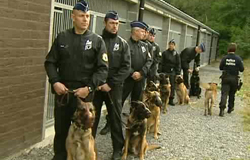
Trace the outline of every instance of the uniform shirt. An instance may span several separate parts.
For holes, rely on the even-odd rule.
[[[224,71],[228,74],[231,75],[235,75],[236,77],[239,73],[239,71],[242,72],[244,71],[244,67],[242,59],[237,55],[236,55],[233,53],[228,53],[227,55],[222,58],[219,68]]]
[[[134,41],[131,37],[128,41],[129,47],[130,45],[131,61],[131,67],[130,74],[133,74],[135,71],[140,72],[145,79],[148,74],[149,73],[152,62],[152,57],[148,49],[148,48],[147,44],[141,41]]]
[[[153,63],[152,63],[150,71],[150,75],[154,76],[157,72],[158,66],[158,65],[161,60],[162,53],[160,52],[160,48],[158,44],[154,42],[151,43],[152,47],[152,53],[153,53],[152,55],[153,59]]]
[[[169,50],[165,50],[162,54],[162,63],[161,61],[162,67],[162,72],[171,74],[172,73],[178,75],[180,75],[181,67],[180,56],[177,52],[176,50],[172,50],[172,51],[168,49]]]
[[[200,65],[200,54],[197,54],[195,50],[196,47],[190,47],[186,48],[182,51],[180,55],[181,59],[181,67],[184,69],[189,69],[189,63],[193,60],[195,60],[196,66],[199,67]]]
[[[105,82],[107,77],[108,67],[108,57],[107,57],[105,44],[102,38],[88,30],[82,35],[75,34],[74,28],[60,33],[55,40],[46,58],[45,63],[45,68],[49,78],[49,81],[52,85],[56,82],[68,83],[66,82],[75,83],[80,83],[88,86],[94,89],[101,83]]]
[[[105,30],[103,30],[103,32],[102,36],[105,42],[107,50],[109,62],[109,67],[107,83],[110,85],[123,83],[125,79],[129,76],[130,72],[131,62],[131,58],[129,46],[127,42],[122,38],[121,37],[116,35],[117,34],[112,34],[108,32]]]

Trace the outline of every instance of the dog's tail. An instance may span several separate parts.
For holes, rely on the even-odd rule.
[[[201,81],[200,86],[201,87],[205,89],[210,89],[212,87],[207,83],[202,83]]]
[[[158,145],[148,145],[147,150],[149,150],[160,149],[162,147]]]

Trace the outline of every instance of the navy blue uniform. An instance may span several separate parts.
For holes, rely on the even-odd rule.
[[[181,59],[181,67],[183,71],[183,73],[184,83],[187,88],[189,88],[189,74],[188,69],[190,68],[189,63],[193,60],[195,61],[196,67],[199,67],[200,65],[200,54],[197,54],[195,50],[196,47],[190,47],[186,48],[182,51],[180,55]]]
[[[73,90],[79,88],[87,86],[92,88],[93,91],[95,88],[106,81],[108,69],[107,61],[108,61],[105,44],[102,38],[88,30],[84,34],[80,35],[75,33],[74,29],[70,29],[60,33],[55,40],[46,58],[45,63],[45,67],[49,80],[52,85],[57,82],[63,83],[69,90]],[[53,160],[66,160],[67,156],[65,145],[66,137],[67,137],[69,128],[71,124],[71,120],[77,106],[77,98],[73,94],[69,94],[69,97],[62,95],[60,96],[56,94],[55,97],[55,107],[54,109],[55,127],[54,150],[55,154]],[[92,100],[91,92],[86,99],[90,101]],[[63,99],[63,106],[61,103],[62,96],[67,97]]]
[[[148,77],[148,81],[151,81],[156,82],[156,78],[155,77],[157,73],[159,63],[161,60],[162,53],[160,52],[160,48],[158,44],[154,42],[151,43],[152,47],[152,53],[153,63],[152,63]]]
[[[99,91],[96,92],[94,98],[93,103],[95,107],[96,115],[95,121],[92,133],[95,138],[98,125],[100,118],[102,105],[104,101],[107,107],[108,115],[107,121],[110,126],[111,130],[111,135],[114,152],[121,152],[123,147],[124,141],[122,130],[121,118],[122,106],[122,91],[124,80],[128,77],[131,65],[131,61],[130,50],[128,44],[124,39],[119,36],[115,34],[110,33],[104,30],[102,36],[105,42],[108,51],[109,67],[107,82],[111,89],[107,94],[107,92]]]
[[[145,79],[147,78],[148,73],[149,73],[152,62],[152,58],[148,48],[147,44],[141,41],[134,41],[131,37],[128,41],[129,47],[130,45],[131,61],[131,65],[130,74],[127,79],[126,79],[124,84],[122,100],[122,103],[123,105],[126,99],[129,95],[131,92],[131,101],[143,100],[142,99],[142,94],[144,87],[145,83]],[[142,77],[141,79],[136,81],[131,77],[134,72],[140,72],[140,73]]]
[[[169,50],[165,50],[167,51],[162,52],[162,60],[161,65],[162,65],[161,69],[162,71],[160,72],[166,73],[164,74],[169,75],[171,86],[171,92],[170,99],[174,99],[175,93],[175,77],[176,75],[180,75],[181,69],[180,55],[178,54],[176,50],[172,50],[172,51],[168,49]]]
[[[219,68],[223,71],[221,78],[222,79],[221,98],[220,104],[220,109],[224,110],[226,107],[227,96],[229,96],[228,103],[228,112],[230,112],[234,110],[235,93],[236,93],[238,85],[238,78],[239,72],[243,72],[244,71],[244,67],[242,59],[237,55],[236,55],[233,53],[227,53],[229,54],[222,58]]]

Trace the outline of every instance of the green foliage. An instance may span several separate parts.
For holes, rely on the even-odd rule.
[[[232,42],[236,42],[238,46],[237,53],[244,58],[249,57],[250,49],[250,7],[250,0],[184,0],[186,1],[180,0],[164,0],[193,17],[215,30],[220,33],[219,52],[220,55],[223,55],[227,53],[227,47],[228,43]]]

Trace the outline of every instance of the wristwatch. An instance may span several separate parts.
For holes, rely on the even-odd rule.
[[[89,93],[93,92],[92,88],[88,86]]]

